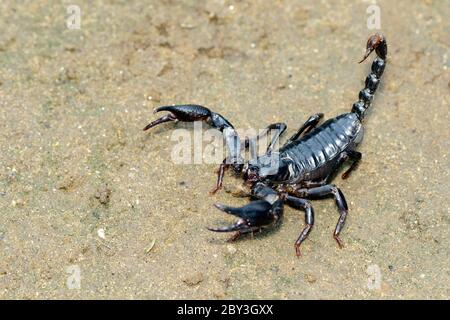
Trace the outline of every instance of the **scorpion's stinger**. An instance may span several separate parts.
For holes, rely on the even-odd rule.
[[[375,50],[377,54],[381,59],[385,60],[386,58],[387,51],[387,47],[385,39],[383,35],[377,33],[373,35],[368,39],[366,47],[366,52],[364,56],[361,61],[358,62],[361,63]]]

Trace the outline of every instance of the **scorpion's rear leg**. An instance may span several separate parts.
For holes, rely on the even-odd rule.
[[[331,184],[326,185],[309,189],[299,189],[295,190],[296,195],[303,197],[311,198],[318,197],[322,197],[332,195],[334,196],[338,209],[340,216],[335,229],[333,236],[341,249],[343,247],[343,243],[339,236],[344,226],[348,211],[347,203],[344,196],[342,192],[339,188]]]
[[[324,114],[322,113],[318,113],[309,117],[308,119],[299,129],[285,144],[286,145],[291,142],[296,140],[300,137],[302,133],[307,133],[313,129],[320,121],[323,118]]]
[[[346,179],[348,178],[350,173],[357,167],[362,157],[362,155],[360,152],[352,150],[346,152],[346,154],[348,159],[353,161],[349,168],[342,174],[342,179]]]
[[[314,211],[312,206],[310,202],[306,200],[294,197],[287,195],[286,199],[291,205],[305,209],[305,222],[306,224],[295,243],[295,248],[297,257],[301,257],[300,247],[301,243],[307,238],[313,226],[314,222]]]

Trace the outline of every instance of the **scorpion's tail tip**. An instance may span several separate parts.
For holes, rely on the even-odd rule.
[[[368,39],[366,47],[366,51],[362,59],[362,60],[358,62],[361,63],[366,60],[369,55],[375,50],[378,56],[379,56],[383,59],[385,59],[387,53],[387,49],[385,37],[382,34],[378,33],[374,33],[376,34],[371,35]]]
[[[375,49],[374,47],[369,47],[369,43],[371,38],[369,38],[368,45],[366,49],[366,51],[362,59],[358,62],[359,64],[365,61]]]

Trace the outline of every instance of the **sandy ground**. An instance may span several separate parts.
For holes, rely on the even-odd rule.
[[[351,210],[342,237],[346,248],[339,250],[331,236],[338,216],[333,200],[315,201],[316,226],[304,245],[302,259],[295,258],[293,244],[304,224],[302,212],[287,208],[282,227],[229,245],[225,235],[212,233],[204,228],[233,221],[211,206],[217,202],[240,206],[248,202],[223,191],[212,197],[207,194],[215,183],[214,165],[175,165],[170,161],[172,129],[190,126],[169,124],[145,134],[141,129],[153,118],[152,109],[159,105],[190,102],[205,105],[226,116],[238,128],[262,128],[271,122],[286,122],[289,136],[313,113],[322,112],[329,118],[349,110],[369,71],[370,61],[358,66],[368,35],[374,32],[366,27],[368,1],[151,1],[77,1],[82,13],[80,31],[66,28],[68,1],[5,1],[0,2],[0,120],[3,126],[0,135],[0,299],[72,298],[219,299],[250,298],[300,299],[357,298],[435,298],[449,298],[449,76],[450,10],[448,1],[380,1],[382,30],[389,43],[389,63],[366,124],[366,137],[360,149],[364,161],[348,180],[334,179],[346,195]],[[227,175],[226,188],[231,188],[240,182]]]

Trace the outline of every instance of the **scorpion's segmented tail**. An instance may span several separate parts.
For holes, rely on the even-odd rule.
[[[363,119],[365,115],[366,110],[370,107],[375,92],[378,86],[386,64],[387,46],[385,38],[380,34],[376,34],[371,36],[368,40],[367,45],[366,52],[363,58],[359,63],[363,62],[374,50],[378,56],[374,60],[371,67],[371,73],[367,77],[365,81],[365,88],[359,92],[359,101],[355,102],[352,107],[352,112],[357,114],[359,119]]]

